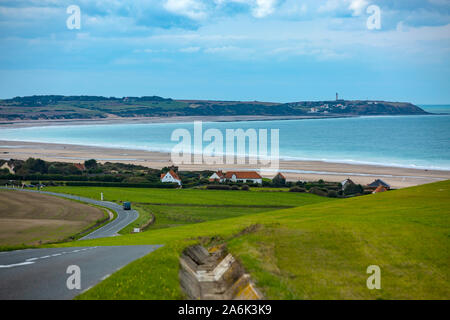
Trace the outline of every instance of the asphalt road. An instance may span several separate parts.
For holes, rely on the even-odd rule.
[[[17,189],[7,188],[13,190],[17,190],[25,192],[29,192],[38,193],[56,196],[64,198],[76,200],[105,207],[114,211],[118,214],[114,221],[108,223],[102,227],[87,235],[80,239],[81,240],[101,238],[114,236],[118,235],[119,231],[137,219],[139,215],[136,210],[123,210],[122,206],[112,202],[95,200],[93,199],[67,194],[50,192],[33,190],[25,189]]]
[[[161,247],[157,245],[143,245],[137,246],[81,247],[29,249],[6,252],[0,252],[0,300],[28,300],[71,299],[108,277],[123,266]],[[116,219],[82,238],[79,240],[117,236],[118,232],[138,218],[138,212],[134,210],[123,210],[122,206],[115,203],[65,194],[41,191],[21,189],[13,189],[18,191],[41,193],[80,201],[105,207],[118,213]],[[70,266],[78,266],[80,271],[80,288],[68,288],[67,284],[68,278],[75,274],[66,272]]]
[[[26,300],[54,300],[71,299],[103,280],[111,274],[127,264],[161,247],[152,245],[136,246],[86,247],[29,249],[7,252],[0,252],[0,300],[11,300],[15,299]],[[74,272],[67,273],[68,266],[79,266],[80,289],[75,288],[69,289],[67,283],[70,276],[73,280]],[[77,283],[70,280],[69,283]]]

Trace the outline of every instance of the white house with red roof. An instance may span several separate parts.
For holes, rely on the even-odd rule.
[[[244,182],[242,183],[251,182],[257,184],[262,184],[262,178],[257,172],[251,171],[230,171],[225,174],[225,179],[234,182]]]
[[[177,174],[172,169],[165,173],[162,173],[160,178],[162,183],[178,183],[181,187],[182,183],[181,180]]]
[[[225,182],[225,174],[220,170],[214,173],[209,177],[209,181],[212,182],[218,182],[222,183]]]

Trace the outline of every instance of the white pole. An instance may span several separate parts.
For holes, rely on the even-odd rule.
[[[103,192],[101,192],[101,201],[103,201],[104,197],[103,196]]]

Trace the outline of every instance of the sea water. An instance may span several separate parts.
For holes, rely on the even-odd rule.
[[[426,111],[436,113],[432,115],[355,117],[348,118],[261,121],[203,122],[203,129],[215,128],[221,130],[225,136],[225,129],[269,129],[279,129],[279,151],[281,159],[294,160],[314,160],[349,163],[450,170],[450,106],[422,106]],[[5,140],[69,144],[134,149],[153,151],[170,152],[178,142],[171,140],[172,131],[183,128],[193,131],[193,122],[184,123],[161,123],[73,125],[4,129],[0,129],[0,140]]]

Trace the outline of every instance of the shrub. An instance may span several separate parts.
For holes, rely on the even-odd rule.
[[[288,191],[293,192],[299,192],[303,193],[306,192],[306,189],[302,187],[296,186],[289,189],[291,190]]]
[[[364,191],[363,187],[359,184],[349,184],[345,187],[344,192],[345,195],[362,194]]]
[[[310,193],[315,194],[321,196],[327,196],[328,194],[328,192],[323,190],[323,189],[316,187],[312,187],[309,191]]]
[[[335,198],[339,197],[338,196],[337,192],[334,190],[329,190],[328,193],[328,197]]]
[[[206,188],[210,190],[229,190],[232,188],[228,185],[208,185]]]
[[[243,185],[241,188],[241,190],[245,191],[249,191],[250,189],[251,188],[247,185]]]
[[[239,186],[235,185],[234,184],[231,188],[231,190],[239,190]]]

